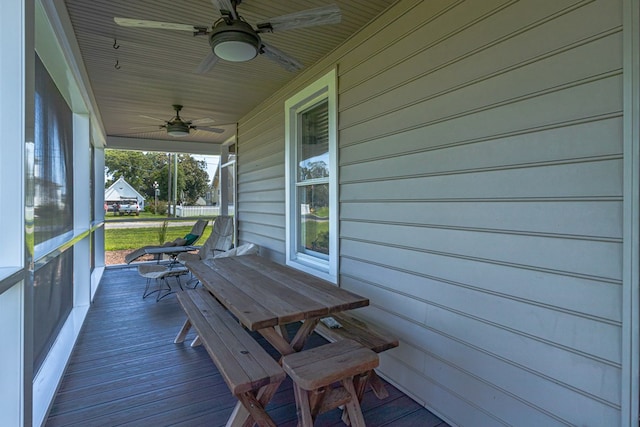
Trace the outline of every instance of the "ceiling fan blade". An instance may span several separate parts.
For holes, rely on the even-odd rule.
[[[212,127],[208,127],[196,126],[198,127],[193,127],[193,129],[201,131],[205,131],[215,133],[224,133],[225,131],[225,129],[218,128]]]
[[[133,130],[137,130],[144,131],[145,129],[148,130],[157,130],[162,128],[161,126],[157,125],[153,125],[151,126],[144,126],[130,127],[129,129]]]
[[[220,11],[222,15],[224,15],[223,11],[228,11],[234,19],[238,19],[238,17],[235,9],[232,4],[231,0],[212,0],[213,5]]]
[[[133,132],[125,133],[121,133],[113,134],[113,136],[140,136],[147,135],[151,134],[161,136],[167,133],[166,132],[166,131],[162,129],[156,129],[154,130],[149,130],[147,131],[141,130]]]
[[[171,23],[156,21],[114,17],[115,23],[121,26],[128,27],[146,28],[175,30],[182,31],[187,31],[193,33],[201,32],[203,28],[208,28],[206,27],[199,27],[187,24]]]
[[[194,70],[195,73],[200,74],[204,74],[211,70],[218,61],[220,59],[211,51],[200,63]]]
[[[150,116],[144,115],[139,115],[139,117],[148,119],[165,123],[165,120]]]
[[[262,42],[261,53],[268,57],[268,58],[277,62],[284,68],[288,71],[293,72],[297,71],[303,68],[303,65],[299,61],[276,48]]]
[[[192,124],[196,125],[201,124],[205,124],[209,123],[212,124],[216,121],[214,119],[210,118],[202,118],[198,119],[192,120]]]
[[[341,12],[338,6],[334,4],[326,6],[302,11],[290,14],[272,18],[266,23],[259,23],[257,26],[259,32],[280,31],[314,26],[319,25],[336,24],[341,22]]]

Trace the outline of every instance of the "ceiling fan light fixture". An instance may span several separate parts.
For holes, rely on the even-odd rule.
[[[242,62],[251,60],[258,54],[261,43],[261,39],[251,26],[245,22],[240,20],[235,20],[228,23],[222,19],[213,29],[210,38],[210,45],[215,55],[224,60],[235,62]]]
[[[183,137],[189,135],[189,131],[190,129],[188,125],[181,121],[177,122],[167,123],[166,127],[167,131],[167,134],[173,137]]]

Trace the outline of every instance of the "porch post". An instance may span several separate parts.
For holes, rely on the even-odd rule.
[[[228,169],[222,167],[228,162],[228,152],[229,154],[228,146],[222,145],[220,148],[220,164],[219,168],[220,172],[219,181],[220,196],[218,201],[219,207],[219,214],[224,216],[228,215]]]

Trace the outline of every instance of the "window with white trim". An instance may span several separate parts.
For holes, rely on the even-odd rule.
[[[286,146],[286,258],[287,264],[333,282],[337,283],[338,236],[337,161],[337,115],[336,72],[333,70],[289,99],[285,104]]]

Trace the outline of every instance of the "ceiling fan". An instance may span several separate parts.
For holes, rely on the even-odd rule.
[[[334,24],[341,22],[341,13],[339,8],[336,4],[307,10],[272,18],[267,22],[257,24],[255,28],[245,21],[237,12],[237,7],[243,0],[211,0],[215,7],[219,10],[221,17],[210,26],[212,27],[115,17],[114,20],[119,26],[175,30],[191,32],[195,36],[208,35],[211,51],[201,62],[195,71],[199,73],[204,73],[210,70],[219,59],[235,62],[242,62],[251,60],[259,54],[263,54],[270,59],[277,62],[288,71],[299,71],[303,66],[299,61],[261,40],[260,34],[319,25]]]
[[[159,126],[160,129],[165,129],[168,135],[175,137],[181,137],[189,135],[192,130],[201,130],[216,133],[224,133],[225,129],[213,127],[200,126],[196,126],[194,122],[201,122],[212,121],[212,119],[204,119],[189,121],[183,119],[180,115],[180,112],[184,106],[177,104],[172,105],[176,113],[174,117],[167,121],[148,116],[142,116],[155,120],[162,121],[165,123]]]

